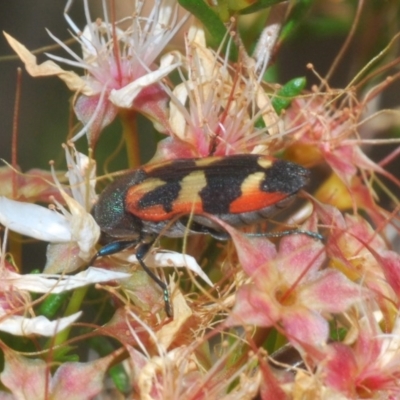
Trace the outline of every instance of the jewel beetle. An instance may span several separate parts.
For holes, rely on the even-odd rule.
[[[229,235],[216,223],[208,218],[208,214],[214,216],[235,227],[260,223],[291,203],[295,196],[308,182],[310,173],[306,168],[291,162],[266,156],[249,154],[216,157],[179,159],[146,165],[123,175],[107,186],[100,196],[92,211],[94,217],[101,229],[101,242],[104,246],[98,252],[94,258],[113,254],[134,246],[138,261],[151,278],[160,286],[163,292],[167,316],[172,316],[172,311],[167,284],[160,279],[144,262],[147,253],[160,234],[170,237],[182,237],[188,234],[208,234],[220,240],[229,239]],[[292,230],[280,232],[279,236],[290,233],[302,233],[320,239],[320,234],[313,232]]]

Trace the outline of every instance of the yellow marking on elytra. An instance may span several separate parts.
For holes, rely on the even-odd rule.
[[[266,174],[263,172],[258,172],[251,174],[245,178],[241,185],[241,193],[245,195],[255,191],[259,191],[261,184],[266,178]]]
[[[129,192],[138,193],[145,194],[143,193],[148,193],[159,187],[163,186],[167,184],[168,183],[158,178],[148,178],[141,183],[134,186],[129,190]]]
[[[189,203],[194,204],[201,204],[201,199],[199,195],[200,191],[207,185],[206,177],[205,176],[204,171],[198,170],[200,171],[194,171],[183,178],[181,182],[181,189],[178,196],[176,200],[176,204],[185,204]]]
[[[220,157],[209,157],[205,158],[200,158],[196,160],[196,167],[204,167],[212,165],[215,162],[220,160],[222,158]]]
[[[259,157],[257,161],[257,162],[262,168],[267,169],[271,167],[274,161],[270,159],[262,157]]]

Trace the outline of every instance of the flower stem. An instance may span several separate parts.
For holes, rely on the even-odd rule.
[[[83,287],[75,290],[72,295],[64,314],[65,317],[73,314],[77,312],[81,309],[82,302],[86,295],[88,287]],[[48,348],[59,345],[65,342],[68,338],[71,330],[71,326],[70,326],[57,334],[54,338],[49,341],[46,346]],[[57,350],[54,353],[54,359],[57,359]]]
[[[139,146],[139,140],[137,128],[137,112],[130,110],[125,111],[120,111],[119,115],[123,126],[123,133],[127,151],[128,163],[130,168],[136,168],[141,165],[140,151]]]

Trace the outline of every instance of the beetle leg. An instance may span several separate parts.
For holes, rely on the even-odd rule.
[[[109,243],[104,246],[96,253],[94,257],[90,260],[89,265],[92,265],[97,258],[114,254],[122,251],[123,250],[133,246],[137,245],[137,240],[134,241],[130,240],[120,240],[122,241],[117,241]]]
[[[212,237],[217,240],[224,241],[229,240],[230,236],[227,232],[223,231],[219,231],[213,228],[207,226],[199,222],[198,222],[191,220],[190,222],[188,218],[181,218],[180,220],[182,224],[186,226],[190,233],[202,234],[206,234],[211,236]]]
[[[153,242],[149,243],[145,243],[141,242],[137,248],[136,253],[136,257],[143,269],[150,277],[152,279],[156,282],[163,291],[163,295],[165,304],[165,310],[168,317],[173,318],[173,313],[172,306],[170,300],[170,296],[167,284],[154,274],[152,270],[145,264],[144,260],[153,243]]]

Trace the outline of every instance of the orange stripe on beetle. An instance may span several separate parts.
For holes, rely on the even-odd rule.
[[[203,213],[202,201],[199,194],[200,190],[206,186],[207,182],[203,171],[199,170],[190,173],[177,183],[179,186],[178,191],[168,182],[153,178],[146,180],[142,183],[132,187],[128,192],[126,198],[127,209],[136,216],[144,220],[158,222],[167,220],[181,214],[188,214],[193,213],[198,214]],[[156,192],[160,195],[158,199],[157,195],[151,196],[151,194]],[[170,201],[165,202],[165,198]],[[170,208],[167,207],[171,204]]]
[[[244,213],[248,212],[257,211],[272,205],[276,204],[282,200],[288,197],[287,194],[277,192],[271,193],[263,192],[259,191],[250,195],[243,195],[231,202],[229,209],[231,213],[236,214]]]
[[[234,214],[257,211],[277,203],[287,197],[287,194],[279,192],[268,192],[261,190],[262,185],[265,181],[267,176],[266,172],[257,172],[253,174],[250,174],[243,182],[240,188],[241,190],[241,195],[230,203],[229,211]],[[259,164],[261,164],[259,159]]]

